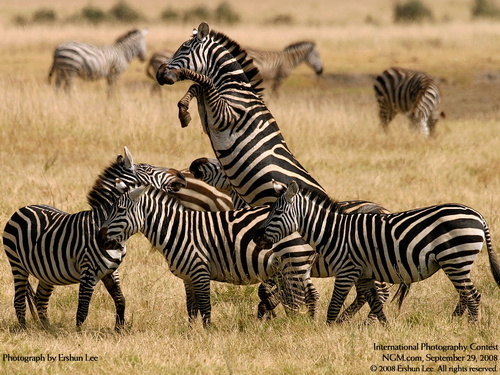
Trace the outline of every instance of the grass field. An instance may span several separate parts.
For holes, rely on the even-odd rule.
[[[420,25],[392,25],[388,1],[334,2],[323,0],[309,2],[283,1],[280,9],[261,1],[230,3],[240,7],[245,21],[233,26],[213,25],[244,45],[275,49],[300,39],[315,39],[326,69],[319,80],[305,67],[299,67],[285,83],[279,97],[265,97],[293,153],[335,199],[370,199],[394,211],[447,202],[463,203],[480,211],[489,223],[495,249],[500,255],[500,44],[500,23],[469,20],[470,1],[442,1],[435,7],[437,22]],[[326,310],[333,287],[333,279],[314,279],[321,296],[318,321],[310,321],[305,314],[288,318],[280,307],[276,320],[261,322],[256,319],[257,286],[234,286],[212,282],[212,329],[204,330],[199,323],[188,326],[182,281],[171,275],[165,262],[139,234],[130,240],[128,256],[120,268],[130,330],[120,335],[113,333],[114,307],[102,285],[97,286],[82,333],[75,332],[78,285],[55,288],[48,311],[54,328],[44,332],[28,317],[29,329],[19,333],[12,301],[14,292],[11,271],[5,255],[0,255],[0,373],[21,374],[151,374],[360,374],[389,372],[396,373],[437,372],[452,373],[457,364],[468,369],[498,367],[500,320],[500,289],[494,284],[485,250],[479,256],[471,275],[482,295],[480,324],[470,327],[465,319],[451,320],[450,315],[458,299],[454,288],[442,273],[415,285],[400,311],[394,303],[388,303],[385,310],[391,325],[360,326],[368,312],[366,306],[350,324],[325,326]],[[151,81],[145,76],[145,64],[134,61],[119,81],[115,97],[107,99],[104,82],[78,82],[71,98],[56,92],[46,82],[54,46],[65,40],[78,40],[98,44],[109,43],[132,26],[59,24],[16,27],[10,22],[13,14],[28,13],[47,5],[66,15],[87,2],[29,0],[20,5],[0,1],[0,53],[0,157],[3,175],[0,196],[0,228],[17,208],[31,204],[48,204],[71,213],[87,209],[86,195],[100,171],[128,146],[137,161],[182,169],[197,157],[214,155],[195,115],[188,129],[179,128],[176,103],[190,83],[161,88],[162,97],[150,95]],[[406,119],[398,116],[384,135],[378,127],[377,109],[370,77],[393,65],[424,70],[441,78],[446,119],[438,122],[436,138],[428,140],[409,130]],[[196,25],[150,23],[148,38],[149,51],[178,48]],[[296,23],[288,26],[261,25],[252,15],[258,11],[270,16],[282,13],[295,14]],[[460,344],[468,348],[456,353],[478,361],[429,360],[426,356],[448,356],[454,353],[441,347],[427,348],[421,344],[444,346]],[[151,18],[165,6],[163,1],[145,0],[139,6]],[[8,356],[42,356],[38,363],[9,360]],[[376,350],[373,345],[415,345],[419,348]],[[494,346],[473,351],[471,344]],[[379,23],[363,22],[369,14]],[[115,3],[105,0],[103,9]],[[178,6],[197,4],[190,0]]]

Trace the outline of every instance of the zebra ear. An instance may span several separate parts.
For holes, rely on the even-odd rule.
[[[296,182],[294,181],[293,181],[289,184],[288,188],[285,193],[285,198],[288,203],[292,203],[293,199],[298,192],[298,186]]]
[[[136,202],[144,193],[149,185],[144,185],[140,186],[130,192],[130,199],[134,202]]]
[[[124,164],[127,169],[133,170],[134,168],[134,162],[133,157],[127,146],[124,146],[124,154],[125,152]]]
[[[210,31],[210,27],[209,26],[206,22],[202,22],[198,27],[196,37],[201,41],[203,41],[208,35]]]
[[[282,194],[287,190],[287,185],[283,183],[277,181],[273,179],[272,180],[273,187],[275,191],[275,192],[281,195]]]
[[[116,178],[115,181],[115,186],[119,192],[123,194],[124,193],[129,190],[129,188],[127,184],[122,180],[118,178]]]

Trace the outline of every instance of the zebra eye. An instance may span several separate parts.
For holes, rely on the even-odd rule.
[[[124,206],[119,206],[118,205],[117,210],[119,213],[124,213],[126,211],[126,207]]]

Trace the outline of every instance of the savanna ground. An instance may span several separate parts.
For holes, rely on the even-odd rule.
[[[325,75],[317,80],[306,67],[300,67],[285,83],[279,97],[265,98],[294,154],[335,199],[371,199],[394,211],[447,202],[461,202],[479,210],[489,223],[495,248],[500,254],[500,43],[500,22],[470,21],[470,1],[443,1],[433,6],[437,22],[423,25],[394,25],[391,20],[392,5],[385,1],[288,1],[278,3],[261,1],[245,2],[231,1],[244,18],[238,25],[212,25],[244,44],[275,50],[299,39],[315,39],[325,65]],[[399,365],[438,370],[438,366],[493,367],[497,362],[426,361],[425,355],[451,355],[443,350],[374,350],[374,344],[499,345],[500,290],[493,282],[485,250],[479,255],[472,276],[482,295],[480,324],[471,328],[465,319],[450,319],[458,295],[442,273],[415,285],[400,311],[394,302],[386,305],[390,326],[360,326],[367,313],[366,306],[351,324],[326,326],[324,320],[334,280],[314,280],[321,295],[318,321],[311,321],[304,315],[286,317],[281,307],[276,320],[261,322],[256,319],[257,288],[212,283],[213,329],[205,330],[200,325],[188,326],[182,282],[170,274],[160,254],[152,253],[146,240],[140,234],[130,239],[128,256],[120,268],[130,330],[122,335],[113,333],[114,307],[104,288],[98,284],[83,331],[77,334],[74,327],[78,286],[56,287],[48,310],[54,327],[44,332],[30,318],[28,331],[16,331],[11,270],[4,255],[0,256],[0,372],[14,374],[100,373],[105,374],[159,373],[172,374],[366,374],[373,365],[376,371],[401,372]],[[105,24],[97,27],[70,24],[13,26],[11,17],[49,6],[64,15],[88,4],[84,1],[51,1],[34,0],[15,3],[0,1],[1,40],[0,79],[0,151],[3,176],[0,197],[0,227],[22,205],[44,203],[72,212],[88,209],[85,197],[99,172],[128,146],[137,161],[182,169],[197,157],[214,155],[196,117],[187,129],[180,129],[175,105],[189,83],[162,88],[162,97],[152,96],[144,65],[135,60],[119,81],[116,96],[107,100],[104,83],[77,83],[72,98],[56,93],[46,82],[54,45],[72,39],[98,44],[110,43],[131,26]],[[405,118],[397,117],[387,135],[380,132],[370,76],[394,65],[423,70],[441,78],[446,119],[439,122],[435,139],[425,139],[409,130]],[[153,22],[136,25],[149,27],[149,51],[178,48],[198,23],[169,25]],[[260,13],[270,17],[282,13],[294,15],[293,25],[263,25],[257,20]],[[129,2],[152,18],[165,4],[161,1]],[[44,356],[45,361],[28,363],[7,361],[3,355]],[[98,356],[98,361],[48,361],[48,356]],[[382,353],[424,357],[424,361],[383,361]],[[499,349],[478,351],[467,348],[464,355],[500,355]],[[107,0],[99,3],[105,9],[115,3]],[[185,8],[196,3],[190,0],[178,5]]]

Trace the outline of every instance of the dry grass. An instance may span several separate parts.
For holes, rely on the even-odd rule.
[[[403,28],[389,24],[386,13],[377,13],[378,6],[387,9],[387,1],[340,3],[319,14],[315,9],[326,6],[326,0],[309,3],[290,1],[286,4],[305,20],[294,27],[261,27],[255,22],[224,29],[227,34],[245,44],[276,49],[297,39],[316,39],[325,63],[325,77],[317,81],[306,67],[299,68],[285,83],[280,98],[268,98],[268,104],[296,156],[336,199],[371,199],[394,211],[445,202],[458,202],[470,205],[483,213],[490,225],[497,254],[500,241],[500,144],[498,132],[500,121],[500,92],[498,83],[478,80],[481,72],[498,70],[500,24],[467,22],[466,2],[439,1],[439,14],[456,16],[454,22]],[[389,365],[373,347],[374,342],[394,345],[427,342],[433,344],[499,344],[500,293],[491,276],[485,251],[480,255],[472,274],[483,295],[480,326],[470,328],[465,319],[456,321],[449,318],[458,296],[442,273],[414,286],[401,311],[390,303],[385,310],[392,324],[386,329],[378,325],[363,328],[359,326],[367,312],[363,310],[350,325],[325,327],[326,309],[333,285],[332,280],[315,280],[321,295],[319,321],[313,322],[302,316],[288,319],[280,308],[278,320],[261,323],[255,319],[257,299],[255,287],[238,287],[213,283],[213,320],[216,327],[205,332],[199,323],[190,329],[186,320],[182,282],[169,273],[164,261],[141,236],[131,238],[129,254],[120,269],[127,302],[126,318],[133,323],[129,332],[123,335],[113,334],[113,306],[103,287],[98,285],[83,332],[74,333],[78,286],[57,287],[48,310],[54,326],[48,333],[31,324],[27,332],[16,332],[11,271],[5,256],[0,256],[0,336],[2,344],[0,354],[99,356],[97,363],[68,361],[25,363],[0,361],[0,371],[15,374],[107,373],[280,374],[368,374],[370,365]],[[143,65],[135,61],[120,80],[117,95],[108,101],[102,83],[79,83],[72,98],[56,93],[45,83],[53,48],[60,41],[75,39],[108,44],[125,30],[119,26],[12,27],[4,17],[19,10],[11,6],[3,14],[0,72],[0,152],[3,176],[0,197],[0,227],[4,226],[11,214],[20,206],[37,203],[49,204],[70,212],[87,209],[85,197],[98,173],[128,145],[137,161],[182,169],[197,157],[214,155],[196,117],[187,129],[181,129],[176,118],[176,104],[188,83],[162,88],[162,98],[151,96]],[[444,78],[443,93],[447,119],[438,123],[437,139],[427,140],[409,131],[405,118],[396,118],[388,134],[380,134],[370,79],[355,80],[356,74],[376,74],[391,64],[422,69]],[[148,38],[151,50],[176,47],[187,37],[192,26],[152,24]],[[150,14],[164,6],[162,1],[146,0],[143,10]],[[379,15],[382,26],[363,25],[366,14]],[[268,7],[270,2],[241,2],[249,13],[254,6]],[[41,0],[30,0],[23,11],[40,8]],[[68,2],[50,3],[70,12]],[[443,352],[421,350],[414,354],[444,354]],[[319,26],[309,26],[316,17],[322,18]]]

